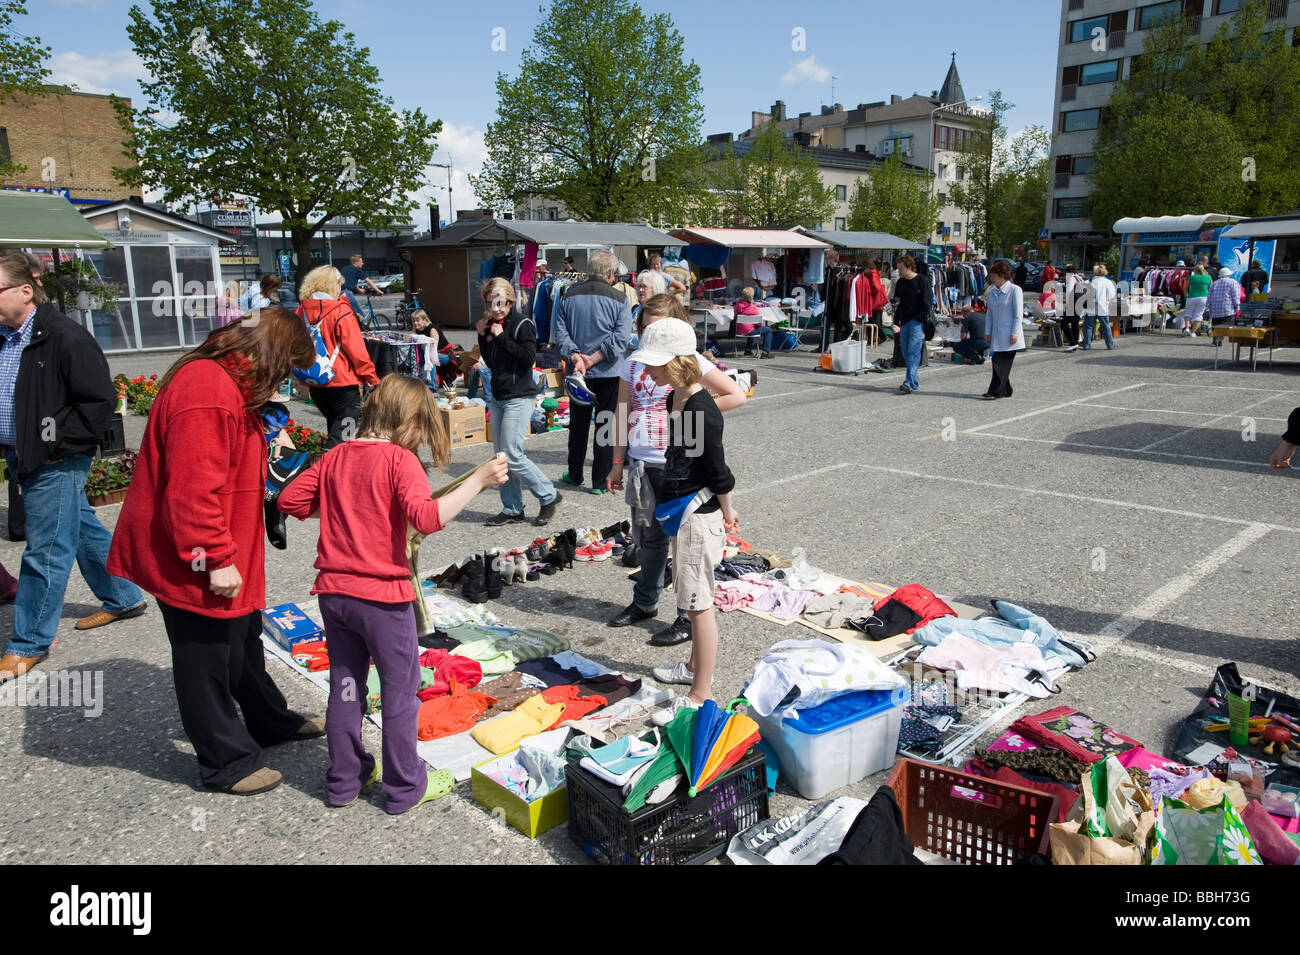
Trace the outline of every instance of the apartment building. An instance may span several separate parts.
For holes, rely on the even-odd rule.
[[[932,244],[964,245],[969,224],[964,212],[946,201],[952,186],[963,177],[957,163],[960,148],[987,126],[987,117],[969,104],[981,101],[982,97],[968,97],[962,88],[954,54],[941,87],[927,96],[915,93],[906,97],[894,94],[886,101],[861,103],[851,110],[838,103],[821,107],[818,113],[805,112],[790,116],[783,101],[777,100],[767,112],[751,112],[751,127],[737,137],[738,145],[753,140],[769,123],[776,123],[781,130],[805,147],[817,150],[824,183],[837,189],[837,201],[843,193],[851,196],[852,182],[893,152],[900,152],[906,163],[932,174],[932,187],[945,201],[930,239]],[[867,160],[856,171],[844,164],[832,165],[838,154],[856,154]],[[847,215],[847,202],[837,205],[836,219]],[[829,221],[824,228],[842,227]]]
[[[1093,148],[1098,128],[1116,83],[1129,76],[1134,57],[1141,54],[1148,33],[1164,16],[1185,15],[1205,44],[1241,5],[1242,0],[1172,0],[1144,3],[1133,0],[1061,0],[1061,18],[1056,76],[1052,156],[1055,176],[1046,214],[1052,260],[1089,263],[1114,242],[1110,223],[1092,223],[1089,214],[1090,185],[1085,176],[1094,165]],[[1285,28],[1295,43],[1300,37],[1300,0],[1269,0],[1268,11],[1279,29]],[[1233,212],[1226,210],[1170,210],[1178,213]]]

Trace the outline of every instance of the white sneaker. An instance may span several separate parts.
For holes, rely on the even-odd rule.
[[[701,705],[693,700],[688,696],[681,696],[675,698],[664,708],[655,712],[651,717],[651,721],[657,726],[664,727],[668,725],[679,711],[686,709],[698,709]]]
[[[1079,346],[1077,345],[1071,345],[1066,347],[1065,352],[1071,352],[1077,350]]]
[[[678,684],[691,685],[694,680],[694,676],[685,661],[677,663],[670,667],[655,667],[652,672],[655,679],[659,682],[665,684]]]

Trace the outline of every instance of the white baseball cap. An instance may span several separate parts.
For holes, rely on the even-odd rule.
[[[1221,278],[1231,277],[1233,273],[1231,269],[1226,267],[1224,267],[1219,270],[1218,277]]]
[[[640,346],[628,359],[650,366],[662,366],[668,364],[673,358],[695,354],[697,350],[697,342],[694,329],[688,324],[678,319],[665,318],[648,325],[640,339]]]

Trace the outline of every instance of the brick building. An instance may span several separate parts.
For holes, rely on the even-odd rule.
[[[49,86],[45,95],[20,94],[0,104],[0,156],[26,167],[25,171],[0,180],[2,188],[53,191],[63,194],[76,205],[114,202],[140,195],[139,190],[121,185],[113,177],[111,169],[129,164],[123,153],[123,132],[119,126],[110,96],[72,92],[66,88]]]

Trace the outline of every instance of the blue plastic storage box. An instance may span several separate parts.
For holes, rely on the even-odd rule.
[[[776,751],[781,773],[805,798],[816,799],[890,767],[895,761],[903,708],[909,697],[902,687],[894,691],[860,691],[842,695],[816,707],[800,710],[799,717],[782,719],[776,714],[765,718],[754,714],[764,739]]]

